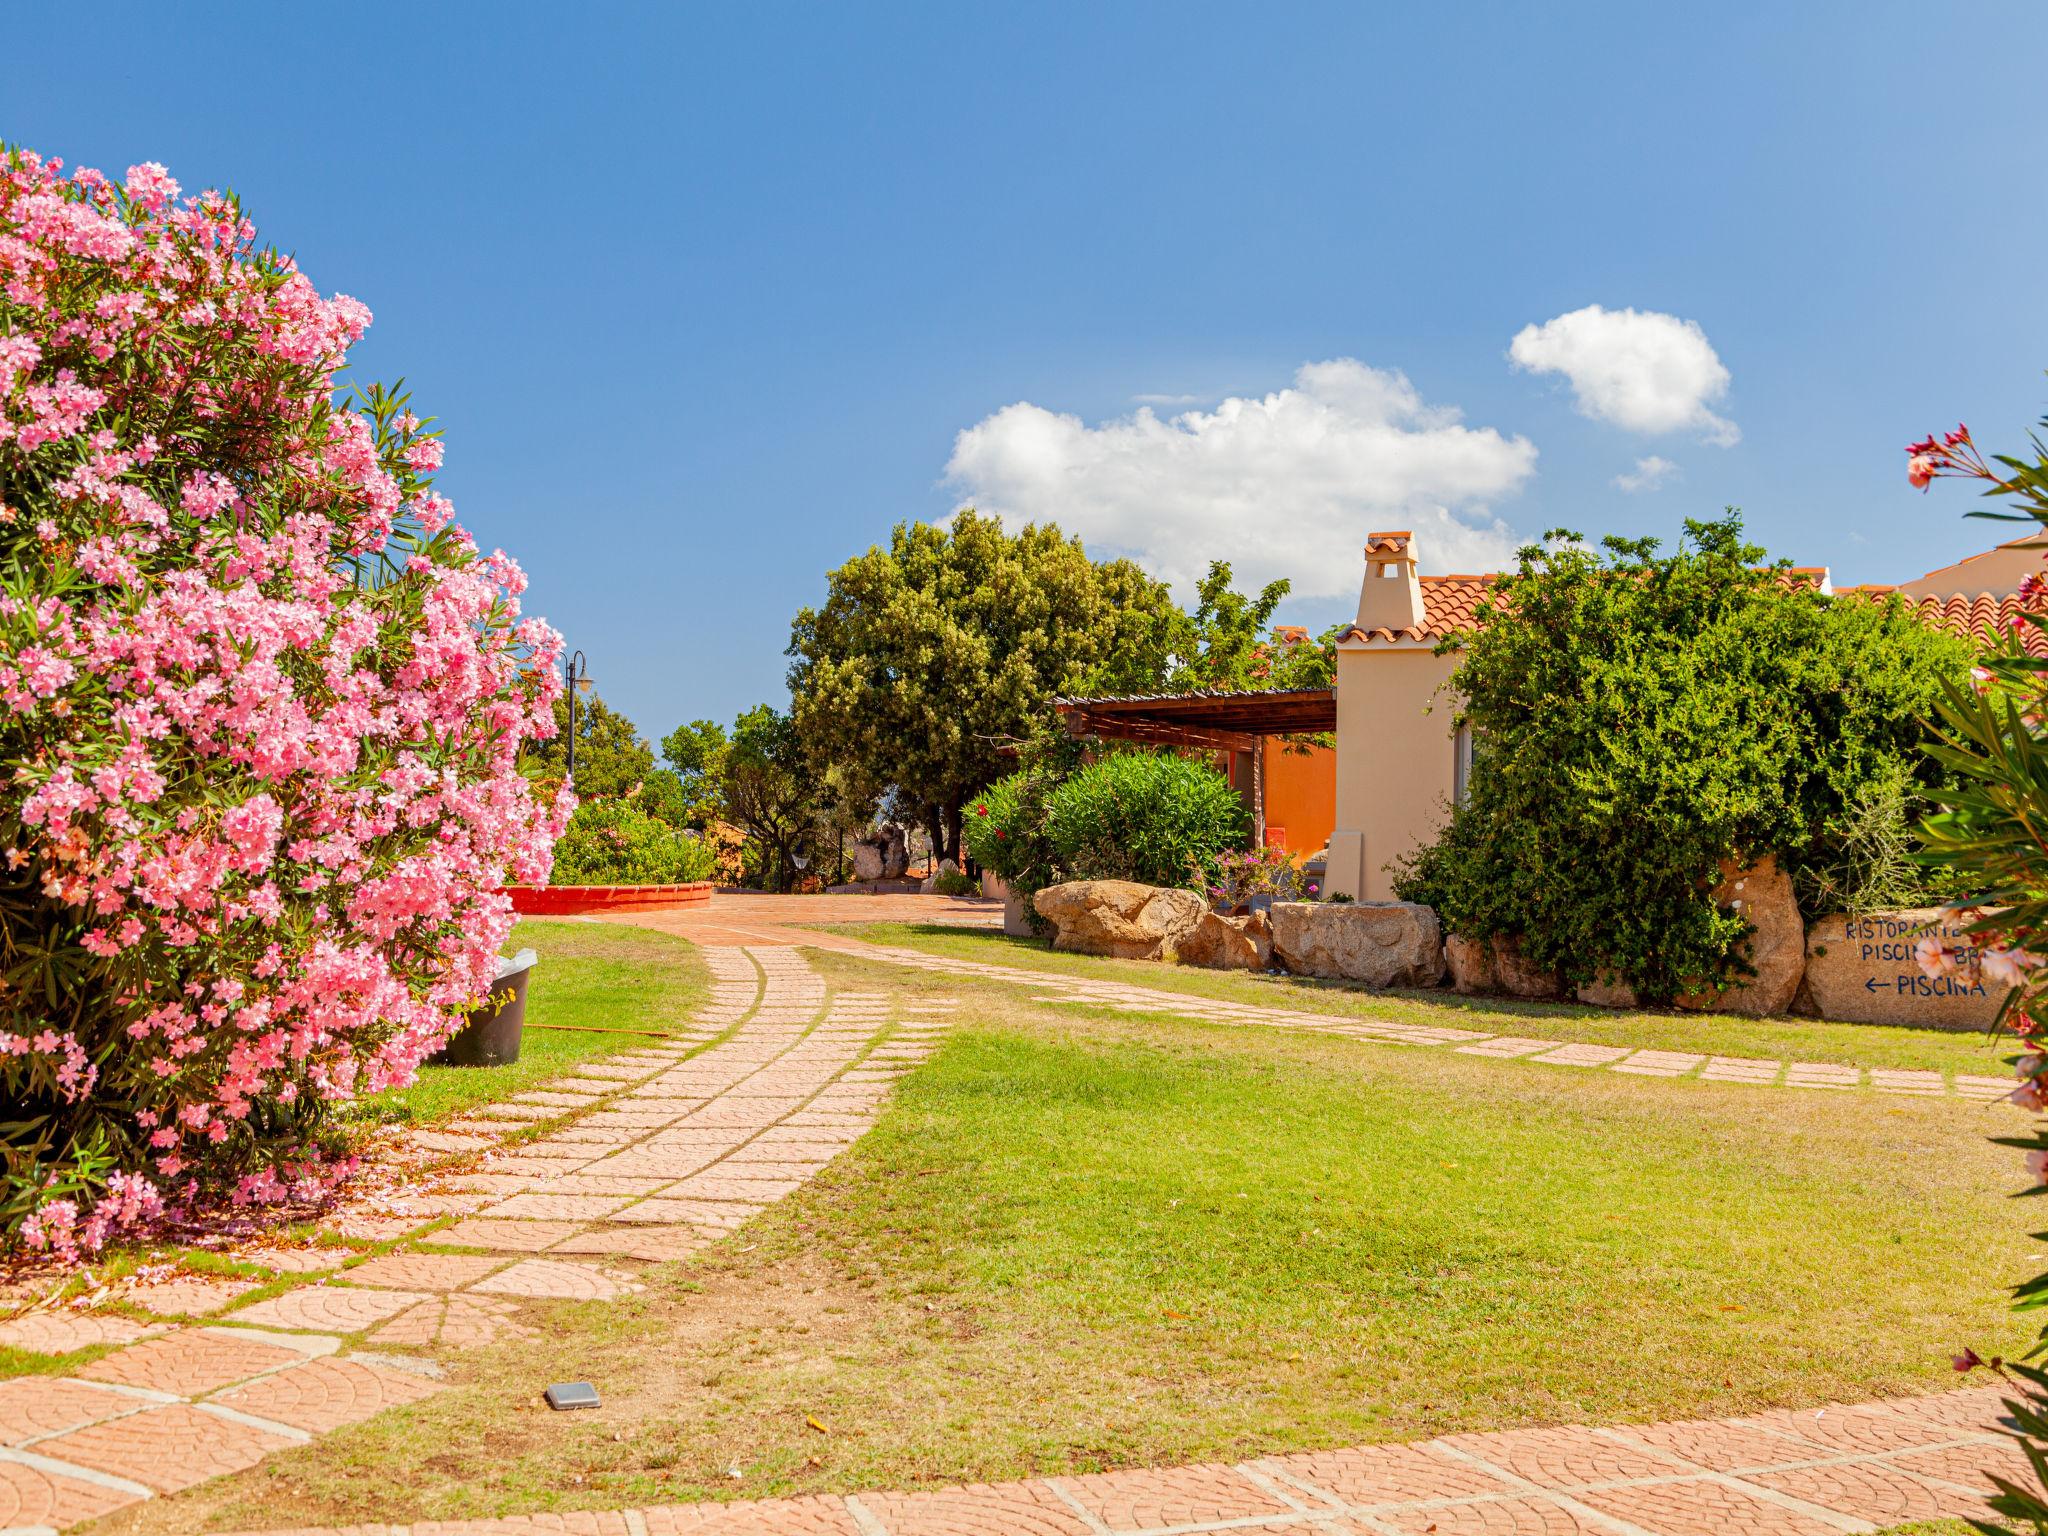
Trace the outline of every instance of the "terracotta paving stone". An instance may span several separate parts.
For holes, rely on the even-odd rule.
[[[1814,1443],[1756,1423],[1704,1420],[1625,1427],[1618,1432],[1627,1439],[1719,1473],[1815,1459],[1826,1451]]]
[[[305,1248],[296,1249],[258,1250],[232,1255],[237,1261],[258,1265],[279,1273],[318,1273],[332,1271],[356,1256],[356,1251],[342,1248]]]
[[[705,1234],[687,1226],[614,1226],[594,1228],[569,1239],[548,1251],[559,1254],[606,1254],[652,1262],[680,1260],[702,1249],[711,1239]]]
[[[139,1402],[134,1398],[63,1377],[30,1376],[0,1380],[0,1445],[19,1446],[29,1440],[89,1424],[134,1410]]]
[[[364,1330],[397,1314],[425,1297],[415,1292],[378,1289],[356,1289],[321,1284],[289,1291],[238,1312],[234,1320],[269,1327],[346,1334]]]
[[[1061,1477],[1056,1485],[1117,1532],[1287,1514],[1292,1507],[1232,1468],[1213,1464]]]
[[[488,1519],[417,1522],[406,1528],[407,1536],[633,1536],[632,1526],[623,1511],[568,1511],[556,1513]]]
[[[253,1338],[241,1338],[205,1329],[184,1329],[129,1345],[85,1366],[76,1373],[80,1378],[195,1397],[303,1358],[302,1353]]]
[[[531,1189],[537,1181],[547,1180],[550,1176],[544,1173],[530,1174],[494,1171],[462,1175],[451,1181],[453,1187],[461,1191],[493,1195],[509,1195]]]
[[[908,1493],[861,1493],[857,1498],[891,1536],[1094,1536],[1088,1523],[1043,1483],[1029,1482],[993,1486],[982,1484],[939,1491]]]
[[[608,1221],[621,1224],[647,1223],[667,1226],[681,1224],[725,1230],[735,1229],[761,1207],[739,1202],[716,1202],[656,1196],[628,1206],[609,1217]]]
[[[508,1218],[579,1222],[599,1219],[625,1204],[625,1197],[589,1194],[528,1194],[516,1195],[492,1205],[482,1214],[488,1218]]]
[[[300,1442],[182,1404],[149,1408],[139,1413],[37,1443],[37,1454],[139,1482],[163,1492],[172,1492],[216,1476],[254,1465],[269,1453]]]
[[[593,1266],[556,1260],[526,1259],[470,1287],[473,1294],[508,1295],[543,1299],[610,1300],[637,1288]]]
[[[2024,1486],[2032,1484],[2031,1466],[2015,1440],[2007,1439],[1994,1442],[1975,1442],[1933,1450],[1904,1453],[1889,1458],[1889,1463],[1914,1475],[1981,1490],[1988,1496],[1994,1491],[1990,1476],[1994,1472]]]
[[[136,1285],[125,1288],[119,1295],[122,1301],[157,1316],[201,1316],[217,1312],[239,1297],[258,1288],[258,1281],[223,1277],[182,1276],[156,1285]]]
[[[1671,1455],[1616,1443],[1579,1426],[1446,1436],[1440,1442],[1543,1488],[1562,1488],[1623,1479],[1667,1477],[1695,1469]]]
[[[325,1358],[309,1361],[216,1396],[212,1401],[233,1410],[320,1434],[370,1417],[388,1407],[414,1402],[439,1390],[438,1384],[418,1376],[392,1370],[384,1370],[347,1359]]]
[[[322,1230],[332,1232],[344,1238],[365,1242],[381,1242],[408,1235],[426,1224],[429,1218],[356,1213],[343,1215],[322,1223]]]
[[[1268,1458],[1253,1465],[1277,1470],[1289,1478],[1326,1492],[1342,1504],[1363,1505],[1449,1498],[1504,1492],[1513,1486],[1496,1474],[1412,1443],[1292,1454]]]
[[[506,1252],[541,1252],[581,1230],[581,1224],[567,1221],[503,1220],[474,1217],[422,1239],[425,1244],[493,1249]]]
[[[485,1277],[507,1262],[502,1258],[449,1253],[395,1252],[372,1259],[347,1271],[344,1278],[348,1284],[412,1291],[454,1291]]]
[[[1742,1481],[1776,1490],[1829,1510],[1867,1520],[1881,1528],[1926,1520],[1981,1515],[1983,1506],[1976,1496],[1948,1488],[1880,1462],[1838,1462],[1808,1468],[1750,1474]]]
[[[0,1460],[0,1530],[57,1529],[91,1519],[137,1501],[139,1496],[74,1478],[57,1476],[42,1469]]]
[[[801,1180],[757,1178],[729,1175],[714,1170],[688,1177],[675,1184],[664,1197],[681,1200],[742,1201],[765,1205],[795,1192],[801,1185]]]
[[[1373,1516],[1376,1523],[1400,1532],[1441,1536],[1614,1536],[1610,1529],[1552,1499],[1537,1495],[1506,1499],[1477,1501],[1416,1509],[1380,1511]]]
[[[1953,1432],[1908,1413],[1896,1412],[1882,1405],[1831,1406],[1822,1410],[1779,1411],[1758,1415],[1748,1421],[1795,1435],[1801,1439],[1844,1451],[1869,1454],[1943,1443],[1957,1438]]]
[[[407,1136],[406,1143],[409,1147],[430,1152],[449,1154],[459,1154],[484,1151],[494,1145],[488,1137],[456,1134],[443,1131],[416,1131]]]
[[[1693,1479],[1582,1491],[1573,1496],[1589,1507],[1664,1536],[1837,1536],[1838,1526],[1716,1479]]]
[[[656,1175],[630,1175],[587,1171],[567,1175],[529,1186],[530,1192],[567,1195],[605,1195],[631,1197],[642,1197],[667,1187],[674,1180]]]
[[[519,1322],[515,1304],[495,1298],[460,1293],[431,1297],[374,1330],[370,1337],[376,1345],[385,1347],[397,1345],[462,1349],[486,1346],[502,1339],[532,1337],[536,1331]]]
[[[863,1536],[859,1527],[840,1499],[812,1495],[771,1501],[746,1501],[720,1505],[682,1505],[650,1508],[639,1511],[648,1536]]]
[[[61,1355],[102,1344],[125,1344],[161,1330],[121,1316],[70,1311],[47,1311],[34,1313],[0,1322],[0,1345],[43,1355]]]
[[[597,1155],[597,1149],[579,1148],[573,1157],[524,1155],[526,1149],[522,1146],[515,1153],[498,1156],[485,1163],[480,1171],[493,1174],[515,1174],[529,1176],[552,1177],[575,1171]]]
[[[1891,1400],[1888,1405],[1896,1411],[1927,1423],[1976,1433],[2000,1433],[2010,1427],[2008,1410],[2004,1406],[2005,1389],[1994,1387],[1935,1394],[1921,1397]]]

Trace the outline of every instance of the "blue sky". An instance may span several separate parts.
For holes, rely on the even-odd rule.
[[[338,12],[255,5],[45,7],[15,16],[0,136],[108,170],[159,159],[189,187],[230,185],[324,290],[353,293],[377,314],[358,372],[406,379],[448,432],[447,491],[465,524],[527,565],[534,603],[588,653],[602,692],[652,733],[782,696],[789,617],[822,595],[824,572],[907,518],[941,518],[965,498],[1058,520],[1176,574],[1219,554],[1322,590],[1282,615],[1319,626],[1343,614],[1367,524],[1424,530],[1425,568],[1448,569],[1551,527],[1661,534],[1734,502],[1762,543],[1849,581],[1900,579],[1992,542],[1959,491],[1911,492],[1900,445],[1961,417],[1987,442],[2015,444],[2048,405],[2048,294],[2038,83],[2048,12],[2033,4],[1580,5],[441,6]],[[1650,397],[1598,372],[1613,353],[1667,346]],[[1517,334],[1597,305],[1607,312],[1529,343],[1530,368],[1509,360]],[[1614,322],[1625,309],[1692,322],[1693,331]]]

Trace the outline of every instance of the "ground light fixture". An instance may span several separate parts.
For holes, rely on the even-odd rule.
[[[557,1411],[567,1411],[577,1409],[593,1409],[601,1405],[599,1395],[592,1384],[586,1382],[553,1383],[545,1389],[544,1398],[550,1407]]]

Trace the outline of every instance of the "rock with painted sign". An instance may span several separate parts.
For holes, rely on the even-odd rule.
[[[1829,915],[1815,921],[1807,930],[1806,988],[1818,1015],[1831,1020],[1982,1031],[1994,1021],[2003,993],[1984,982],[1979,972],[1976,950],[1959,921],[1945,918],[1939,907],[1855,915]],[[1919,938],[1932,933],[1961,953],[1955,975],[1932,979],[1921,972],[1912,955]]]

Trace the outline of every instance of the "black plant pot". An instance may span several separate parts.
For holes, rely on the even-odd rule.
[[[511,959],[500,959],[498,973],[483,1004],[469,1011],[466,1023],[431,1060],[434,1065],[495,1066],[516,1063],[520,1054],[529,982],[538,958],[532,949],[524,949]]]

